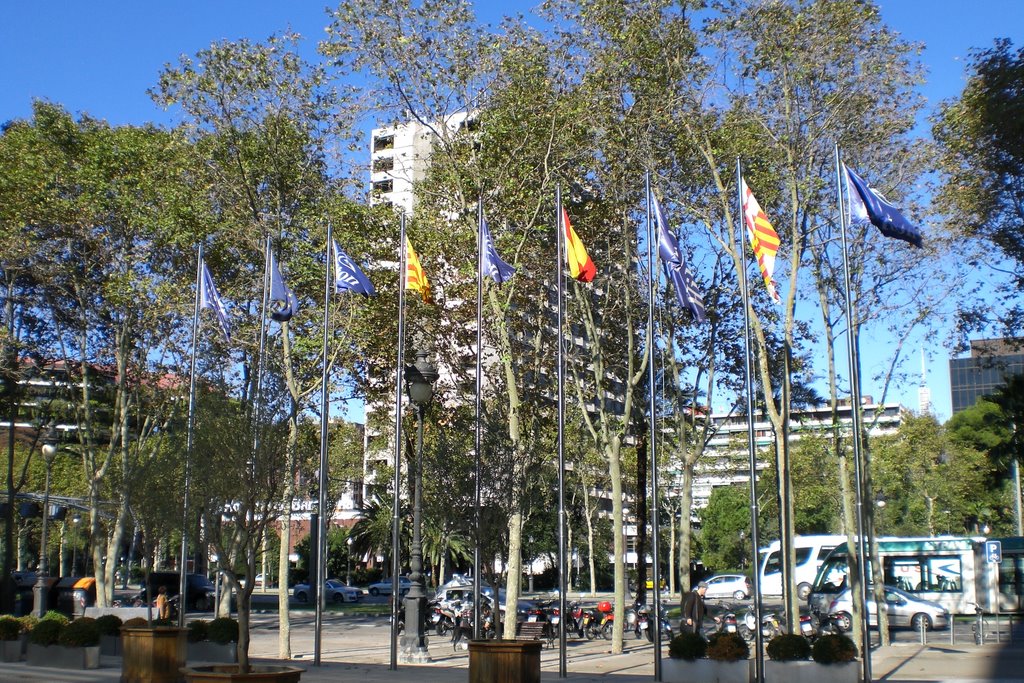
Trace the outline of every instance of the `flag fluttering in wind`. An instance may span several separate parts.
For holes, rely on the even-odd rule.
[[[229,318],[205,261],[200,261],[201,274],[200,278],[199,305],[200,309],[209,308],[214,312],[227,341],[231,340]]]
[[[510,279],[517,269],[502,260],[497,251],[485,219],[481,224],[482,246],[482,264],[483,272],[492,278],[496,283],[501,284]]]
[[[562,219],[565,235],[565,251],[571,276],[580,282],[591,282],[596,275],[596,267],[583,244],[571,225],[567,211],[563,207],[562,212]]]
[[[745,179],[741,179],[744,217],[751,246],[759,265],[761,274],[770,296],[776,302],[782,301],[776,290],[776,284],[773,279],[775,258],[780,242],[779,237],[747,185]]]
[[[335,262],[335,292],[340,293],[344,291],[350,291],[357,294],[361,294],[367,297],[375,295],[375,288],[367,277],[354,261],[340,248],[336,241],[331,240]]]
[[[292,291],[285,282],[271,249],[268,256],[270,263],[270,314],[272,319],[279,322],[284,322],[291,319],[298,309],[297,300]]]
[[[658,233],[658,246],[659,254],[664,264],[667,277],[672,281],[679,304],[685,309],[689,310],[695,321],[702,322],[706,319],[705,310],[702,297],[687,266],[676,237],[669,229],[659,204],[652,191],[652,201]]]
[[[431,296],[430,285],[428,280],[422,268],[418,257],[408,237],[406,240],[406,266],[405,289],[412,290],[420,292],[423,303],[433,303]]]
[[[922,247],[922,237],[918,228],[902,215],[898,208],[889,202],[879,193],[868,185],[863,179],[844,164],[846,177],[849,220],[851,224],[855,222],[869,222],[877,227],[884,236],[902,240],[918,247]]]

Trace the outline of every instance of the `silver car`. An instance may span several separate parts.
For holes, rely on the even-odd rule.
[[[743,575],[729,574],[719,574],[703,580],[708,584],[705,598],[721,598],[743,600],[751,595],[751,587],[749,578]]]
[[[325,600],[326,603],[333,603],[356,602],[362,600],[363,594],[361,589],[347,586],[342,582],[334,579],[330,579],[324,582]],[[295,585],[293,590],[293,594],[296,600],[300,602],[307,602],[310,597],[309,585],[306,583]]]
[[[897,627],[909,627],[915,630],[946,629],[949,624],[949,611],[940,604],[919,598],[895,587],[885,586],[884,591],[886,609],[890,626]],[[833,599],[827,612],[841,630],[848,631],[852,628],[852,592],[848,588]],[[869,618],[869,625],[877,626],[877,617],[875,601],[869,596],[868,606]]]

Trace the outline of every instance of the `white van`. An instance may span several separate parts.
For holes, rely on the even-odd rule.
[[[847,540],[845,535],[794,536],[795,558],[794,574],[798,598],[803,601],[809,595],[817,573],[825,558],[833,549]],[[782,595],[781,554],[780,542],[776,540],[761,550],[760,573],[760,588],[762,595]]]

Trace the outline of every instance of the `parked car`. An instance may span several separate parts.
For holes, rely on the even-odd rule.
[[[706,598],[729,598],[737,600],[743,600],[749,597],[752,592],[750,579],[744,575],[730,574],[718,574],[704,580],[708,585],[707,591],[705,595]]]
[[[326,603],[333,603],[356,602],[362,600],[363,596],[363,591],[358,588],[348,586],[336,579],[330,579],[324,582],[325,600]],[[310,587],[308,583],[300,583],[295,585],[293,595],[296,600],[300,602],[306,602],[310,600]]]
[[[890,627],[909,627],[915,630],[946,629],[949,624],[949,612],[941,604],[919,598],[893,586],[884,586],[886,610]],[[840,630],[849,631],[852,627],[852,592],[847,588],[831,601],[828,612]],[[869,593],[868,607],[869,617],[869,625],[877,626],[877,612],[875,602]]]
[[[369,585],[366,590],[371,596],[386,595],[390,595],[392,591],[392,579],[385,579],[385,580]],[[403,596],[408,592],[411,587],[411,581],[405,576],[399,577],[400,594]]]
[[[208,577],[202,574],[186,574],[186,610],[197,611],[211,611],[214,605],[216,589]],[[144,585],[139,592],[133,596],[131,603],[140,606],[144,605],[155,598],[161,585],[166,587],[168,598],[173,598],[180,594],[180,574],[173,572],[159,571],[150,573],[149,580],[149,591]]]

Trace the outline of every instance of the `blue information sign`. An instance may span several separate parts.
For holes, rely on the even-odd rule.
[[[993,564],[997,564],[1001,563],[1001,541],[996,540],[985,541],[985,554],[987,562]]]

